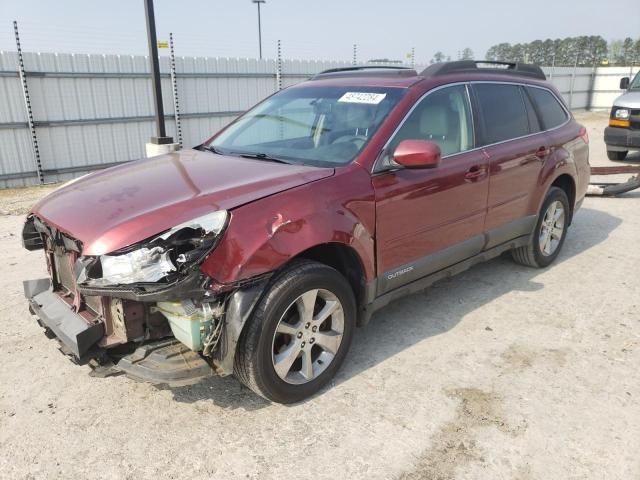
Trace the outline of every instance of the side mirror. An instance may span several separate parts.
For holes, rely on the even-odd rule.
[[[437,167],[441,159],[441,151],[439,146],[434,142],[423,140],[402,140],[396,148],[393,155],[393,160],[398,164],[406,168],[411,168],[415,169],[424,168],[432,168]]]
[[[627,90],[629,86],[630,80],[630,78],[628,77],[624,77],[620,79],[620,83],[619,85],[620,89],[625,90]]]

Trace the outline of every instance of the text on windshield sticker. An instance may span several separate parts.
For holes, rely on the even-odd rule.
[[[347,92],[337,101],[340,102],[356,103],[365,104],[378,104],[386,97],[386,93],[380,93],[358,92]]]

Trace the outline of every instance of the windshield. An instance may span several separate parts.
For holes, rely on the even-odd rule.
[[[357,156],[406,91],[400,88],[356,87],[303,87],[285,90],[269,98],[245,114],[236,122],[214,139],[208,146],[218,153],[232,155],[247,155],[268,160],[281,160],[291,163],[325,166],[345,165]]]
[[[635,76],[631,83],[629,87],[629,89],[640,89],[640,72],[638,72]]]

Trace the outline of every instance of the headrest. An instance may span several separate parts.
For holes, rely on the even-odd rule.
[[[430,105],[429,107],[424,109],[421,115],[419,127],[422,135],[429,137],[445,137],[449,132],[449,110],[445,107],[441,105]]]

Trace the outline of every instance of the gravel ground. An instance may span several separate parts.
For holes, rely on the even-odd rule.
[[[195,386],[172,389],[137,383],[123,377],[96,380],[62,356],[28,313],[19,282],[45,274],[41,253],[21,250],[19,238],[22,216],[0,215],[0,244],[5,261],[0,279],[0,478],[257,478],[476,479],[480,478],[541,479],[640,479],[640,288],[640,250],[635,248],[640,234],[640,192],[614,199],[588,198],[575,219],[557,264],[546,270],[527,269],[501,257],[389,306],[376,315],[369,326],[357,332],[352,351],[332,386],[308,401],[292,406],[270,405],[231,379],[214,378]],[[601,137],[607,114],[579,114],[591,133],[592,165],[608,164]],[[27,200],[18,202],[8,191],[0,194],[0,211],[20,211],[44,191],[31,189],[18,192]]]

